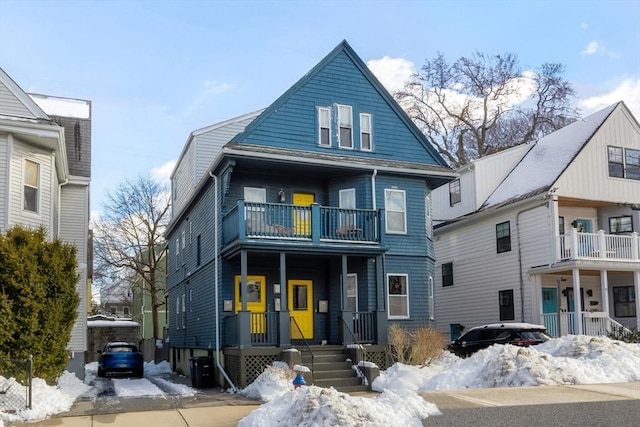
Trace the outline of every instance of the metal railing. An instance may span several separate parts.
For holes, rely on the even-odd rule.
[[[33,357],[23,359],[4,359],[0,358],[0,411],[11,413],[22,410],[32,408],[32,386],[33,364]]]
[[[346,345],[353,345],[356,347],[357,351],[361,351],[362,358],[358,357],[358,359],[354,365],[358,371],[361,378],[366,378],[363,371],[360,368],[359,363],[368,361],[366,349],[362,344],[358,338],[353,332],[347,323],[342,316],[338,316],[343,325],[343,329],[346,333],[347,336],[343,337]],[[354,316],[354,323],[355,321],[355,314]]]
[[[295,325],[295,327],[299,333],[301,338],[300,338],[303,342],[305,346],[307,351],[309,352],[311,360],[311,371],[312,377],[313,379],[314,365],[314,355],[309,344],[303,334],[300,327],[294,317],[290,316],[290,321],[292,325]]]

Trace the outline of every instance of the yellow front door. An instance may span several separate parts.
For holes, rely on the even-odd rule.
[[[264,333],[266,330],[266,319],[264,314],[266,311],[266,276],[247,276],[247,310],[251,312],[251,333]],[[241,290],[240,286],[242,277],[238,274],[235,278],[235,311],[236,313],[242,309]]]
[[[310,207],[306,209],[294,209],[293,214],[293,221],[295,233],[299,235],[311,235],[311,212]],[[308,207],[315,202],[315,198],[314,194],[304,193],[293,193],[293,205]]]
[[[290,315],[294,318],[296,325],[292,321],[291,330],[291,339],[312,339],[314,326],[313,319],[313,285],[311,280],[289,280],[287,289],[288,297],[288,304],[290,311]]]

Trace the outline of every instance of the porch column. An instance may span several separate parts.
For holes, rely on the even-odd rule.
[[[602,302],[602,306],[601,311],[606,313],[609,318],[611,317],[609,313],[610,308],[609,307],[609,301],[608,278],[608,270],[600,270],[601,278],[601,284]]]
[[[354,329],[353,312],[348,309],[347,280],[348,268],[346,255],[341,255],[341,304],[342,308],[341,315],[343,322],[340,323],[342,331],[342,339],[343,345],[350,342]]]
[[[385,285],[382,256],[377,256],[375,259],[375,279],[377,307],[376,314],[376,322],[377,344],[387,344],[388,342],[387,332],[388,322],[388,316],[385,307],[385,294]]]
[[[551,236],[553,244],[552,245],[553,250],[551,264],[559,261],[562,259],[560,239],[559,224],[558,195],[552,195],[549,204],[550,212],[550,216],[552,236]]]
[[[241,250],[241,279],[240,286],[241,310],[237,313],[238,325],[238,343],[240,348],[251,347],[251,313],[247,309],[247,301],[248,297],[247,290],[247,250]]]
[[[634,273],[634,284],[636,307],[636,327],[639,331],[640,329],[640,296],[640,270],[636,270]]]
[[[280,254],[280,302],[279,325],[279,343],[280,347],[291,347],[290,328],[291,321],[290,320],[290,313],[288,309],[287,286],[286,263],[286,253],[282,252]]]
[[[535,317],[535,313],[537,313],[537,317],[534,323],[542,324],[546,326],[545,321],[543,314],[542,284],[542,276],[537,274],[532,276],[534,297],[533,300],[535,304],[532,313]]]
[[[582,301],[580,289],[580,278],[579,269],[575,268],[572,270],[573,276],[573,289],[574,311],[574,322],[577,327],[575,331],[578,335],[583,334],[582,319],[582,310],[581,312]]]

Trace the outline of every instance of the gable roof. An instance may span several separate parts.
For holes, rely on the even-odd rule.
[[[0,82],[7,90],[14,99],[15,100],[5,99],[4,97],[0,97],[0,116],[2,113],[3,107],[7,107],[10,102],[17,100],[24,108],[29,115],[22,118],[34,119],[50,120],[49,116],[39,107],[29,95],[25,93],[11,77],[0,67]],[[8,105],[2,105],[6,103]]]
[[[507,204],[549,191],[560,176],[616,108],[621,105],[625,107],[623,102],[619,102],[570,124],[538,140],[489,197],[482,206],[480,210]]]
[[[347,55],[356,67],[376,90],[381,97],[400,119],[427,151],[440,166],[448,167],[448,165],[406,113],[393,98],[392,96],[345,40],[344,40],[337,46],[315,66],[268,107],[259,116],[245,128],[244,132],[240,133],[233,138],[229,143],[241,143],[247,135],[251,133],[256,129],[280,107],[292,97],[297,91],[311,80],[322,70],[339,55],[343,53]]]

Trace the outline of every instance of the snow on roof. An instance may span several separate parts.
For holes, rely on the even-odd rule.
[[[29,94],[29,96],[46,114],[55,116],[88,119],[90,118],[90,102],[83,100],[64,98],[35,94]]]
[[[118,320],[114,321],[110,320],[87,320],[87,327],[125,327],[140,326],[138,322],[136,322],[129,320]]]
[[[585,118],[572,123],[540,139],[514,168],[511,172],[486,201],[483,208],[498,205],[520,197],[548,190],[581,149],[590,139],[618,104],[618,102]]]

